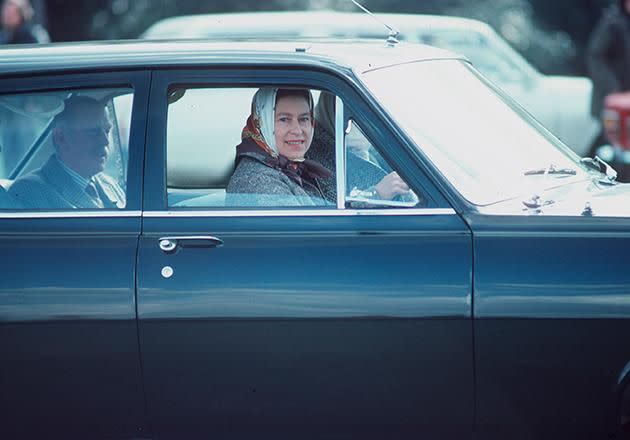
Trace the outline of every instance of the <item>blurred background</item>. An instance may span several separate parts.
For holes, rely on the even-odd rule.
[[[590,33],[605,7],[610,4],[610,0],[423,0],[362,0],[365,6],[375,12],[389,12],[451,15],[478,19],[489,24],[540,71],[547,74],[586,75],[586,68],[583,54]],[[35,12],[35,19],[47,29],[52,41],[76,41],[81,40],[135,38],[156,21],[173,15],[225,12],[250,12],[266,10],[311,10],[332,9],[342,11],[356,11],[357,7],[349,0],[268,0],[264,2],[257,0],[206,0],[202,2],[198,0],[82,0],[31,0]]]
[[[602,11],[611,1],[605,0],[423,0],[363,0],[363,5],[375,12],[395,12],[452,15],[479,19],[489,24],[544,74],[585,75],[586,69],[583,54],[589,35]],[[174,15],[222,12],[276,10],[305,10],[332,9],[342,11],[354,11],[358,8],[348,0],[230,0],[105,0],[32,0],[36,20],[47,28],[52,41],[69,41],[105,39],[135,38],[157,20]]]
[[[444,18],[419,26],[414,16],[413,28],[401,29],[400,38],[447,48],[466,55],[480,72],[510,95],[555,135],[581,157],[596,155],[615,165],[624,181],[630,181],[630,46],[630,0],[361,0],[362,4],[375,13],[427,14],[475,19],[483,23]],[[199,14],[275,11],[320,11],[361,12],[351,0],[157,0],[29,0],[1,0],[2,4],[0,42],[13,43],[132,39],[137,38],[206,37],[224,37],[257,29],[265,35],[287,28],[302,20],[301,32],[310,26],[318,31],[327,26],[333,29],[332,20],[342,29],[326,35],[363,35],[358,23],[362,18],[328,18],[330,14],[323,14],[317,23],[312,13],[305,18],[281,18],[279,14],[250,17],[239,25],[224,17],[198,17]],[[170,17],[191,16],[182,20],[169,20],[153,25]],[[378,25],[378,38],[383,27]]]

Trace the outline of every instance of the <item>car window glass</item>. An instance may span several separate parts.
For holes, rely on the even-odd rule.
[[[400,125],[414,140],[418,146],[451,182],[464,197],[478,205],[487,205],[521,196],[535,194],[544,189],[557,185],[558,178],[566,181],[583,179],[588,176],[586,169],[574,153],[548,134],[524,113],[485,84],[467,64],[456,61],[440,61],[432,64],[429,68],[421,63],[413,63],[370,72],[363,77],[367,85],[388,108]],[[550,176],[545,172],[538,174],[535,170],[551,168],[568,171]],[[396,88],[390,87],[393,81],[402,86]]]
[[[167,150],[167,194],[168,206],[172,208],[306,208],[334,206],[334,199],[326,200],[322,191],[323,179],[329,179],[334,186],[334,176],[325,176],[320,168],[312,166],[312,160],[304,160],[300,157],[285,159],[276,152],[274,157],[262,149],[261,144],[267,145],[262,132],[253,133],[252,126],[259,127],[265,123],[250,121],[249,130],[244,130],[251,112],[253,98],[259,88],[212,88],[181,86],[172,86],[168,93]],[[306,103],[306,115],[292,113],[278,120],[272,110],[269,122],[275,125],[267,134],[276,140],[279,133],[285,130],[277,149],[281,153],[284,146],[309,149],[312,142],[314,124]],[[334,137],[330,147],[330,156],[334,158]],[[319,92],[313,90],[312,94],[316,100]]]
[[[409,208],[423,205],[423,201],[409,187],[406,183],[381,155],[364,134],[359,125],[354,121],[350,120],[345,136],[346,190],[345,207],[354,208]]]
[[[0,209],[51,210],[100,209],[120,209],[126,206],[126,184],[129,132],[133,91],[128,88],[110,89],[80,89],[0,95]]]

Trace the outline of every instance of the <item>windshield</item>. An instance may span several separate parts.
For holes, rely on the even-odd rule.
[[[481,73],[499,84],[509,82],[522,81],[527,72],[519,71],[518,60],[514,60],[513,51],[507,51],[491,43],[485,36],[473,31],[451,30],[447,30],[430,33],[422,33],[419,37],[423,43],[448,49],[466,56]]]
[[[364,73],[361,78],[398,123],[413,139],[417,145],[466,199],[477,205],[487,205],[573,181],[588,178],[588,173],[579,162],[579,158],[568,148],[552,137],[521,111],[516,111],[495,91],[483,81],[468,63],[452,60],[440,60],[399,65]]]

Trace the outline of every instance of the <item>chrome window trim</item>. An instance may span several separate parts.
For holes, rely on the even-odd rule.
[[[337,96],[335,106],[336,106],[335,117],[335,151],[336,169],[337,171],[342,170],[341,172],[336,172],[337,200],[337,208],[341,210],[345,208],[346,181],[344,145],[345,141],[343,102],[339,96]]]
[[[138,217],[142,217],[142,212],[138,210],[133,211],[84,211],[80,212],[74,211],[50,211],[28,212],[0,212],[0,218],[26,219],[29,218],[105,218],[118,217],[123,218]]]
[[[141,216],[146,217],[156,218],[165,217],[315,217],[322,216],[327,217],[368,216],[418,216],[441,215],[456,215],[455,209],[450,208],[413,208],[409,209],[377,209],[371,210],[363,209],[359,210],[355,209],[349,209],[339,210],[335,209],[289,210],[219,210],[213,211],[209,210],[197,211],[188,210],[166,211],[145,211]]]

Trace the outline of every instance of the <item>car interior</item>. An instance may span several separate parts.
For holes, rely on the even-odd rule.
[[[129,89],[83,89],[79,90],[48,91],[40,93],[0,95],[0,186],[5,194],[14,180],[42,166],[54,152],[54,148],[51,135],[55,116],[64,109],[64,100],[75,95],[88,96],[103,102],[112,125],[109,147],[109,158],[104,172],[114,178],[121,187],[125,189],[126,181],[128,150],[128,140],[133,92]],[[18,208],[7,194],[5,202],[0,207],[5,208]]]

